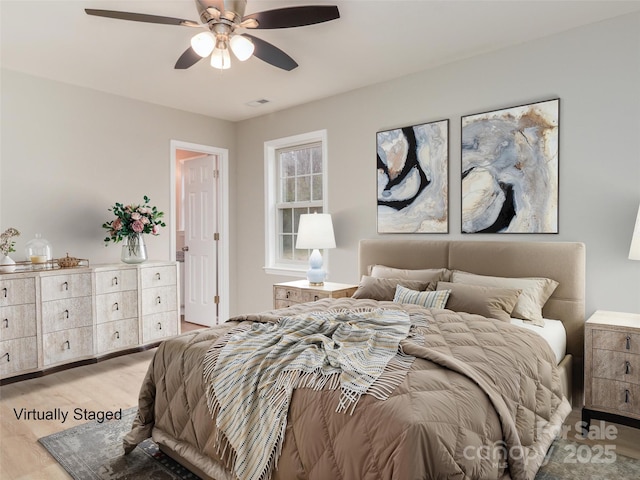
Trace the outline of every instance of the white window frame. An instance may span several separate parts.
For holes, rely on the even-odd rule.
[[[322,184],[323,192],[322,208],[324,213],[328,213],[328,165],[327,130],[321,130],[264,142],[265,174],[265,261],[264,271],[269,274],[304,277],[308,268],[307,264],[277,263],[278,256],[277,254],[279,245],[278,240],[279,233],[277,219],[277,208],[279,185],[278,179],[277,154],[278,149],[289,148],[314,143],[321,143],[323,178]],[[328,257],[326,249],[323,253],[324,267],[328,271]]]

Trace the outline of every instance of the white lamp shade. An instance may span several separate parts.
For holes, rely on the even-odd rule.
[[[211,32],[202,32],[192,37],[191,42],[191,46],[194,51],[200,56],[204,58],[210,54],[213,50],[216,42],[215,37]]]
[[[632,237],[632,239],[629,254],[629,259],[636,260],[640,260],[640,208],[639,208]]]
[[[228,49],[215,48],[211,55],[211,66],[218,69],[229,69],[231,61],[230,56]]]
[[[336,248],[333,226],[330,214],[322,214],[314,213],[312,214],[301,214],[300,219],[297,236],[296,249],[315,249]]]
[[[234,35],[230,40],[230,47],[236,57],[240,61],[244,61],[250,58],[253,54],[255,48],[253,43],[247,38],[241,35]]]

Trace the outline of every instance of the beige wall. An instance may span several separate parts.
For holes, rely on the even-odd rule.
[[[601,23],[269,115],[236,124],[3,70],[1,87],[0,228],[17,227],[24,233],[18,240],[18,252],[22,252],[25,243],[39,231],[52,242],[56,257],[68,253],[90,259],[93,264],[119,260],[119,247],[103,245],[101,224],[108,218],[107,208],[117,201],[141,201],[144,193],[167,214],[170,206],[170,139],[230,149],[231,314],[271,308],[272,282],[292,279],[264,274],[264,141],[326,128],[328,132],[329,174],[329,211],[333,214],[338,248],[329,252],[330,281],[357,282],[357,247],[359,239],[376,237],[375,134],[378,130],[450,118],[450,226],[448,235],[423,235],[419,238],[460,239],[460,116],[560,96],[560,233],[556,235],[466,235],[465,239],[580,241],[587,243],[587,313],[600,309],[640,312],[640,263],[626,259],[640,194],[640,15],[635,14]],[[170,259],[170,230],[176,228],[171,217],[162,235],[147,239],[151,258]]]
[[[448,235],[421,235],[424,239],[461,239],[460,226],[460,116],[560,96],[560,194],[559,235],[464,235],[465,239],[581,241],[587,244],[587,313],[600,309],[640,312],[640,263],[626,259],[640,194],[640,15],[634,14],[598,24],[352,92],[238,124],[238,192],[243,192],[237,207],[238,217],[237,240],[238,310],[253,311],[271,307],[271,283],[291,279],[264,274],[264,249],[260,241],[264,234],[264,195],[263,141],[321,129],[328,129],[329,212],[333,214],[337,248],[330,252],[330,281],[357,282],[357,247],[359,239],[376,237],[375,134],[378,130],[450,118],[450,226]]]
[[[92,264],[119,261],[120,246],[104,246],[105,232],[100,226],[112,216],[107,210],[117,201],[124,203],[142,202],[144,195],[150,196],[152,204],[165,212],[167,226],[158,237],[145,236],[150,259],[171,259],[170,232],[176,228],[170,213],[171,200],[170,181],[171,139],[233,150],[235,142],[235,127],[233,123],[43,79],[3,69],[1,73],[2,112],[0,187],[0,228],[16,227],[23,233],[17,240],[16,261],[24,258],[24,244],[39,232],[52,243],[54,257],[69,255],[89,259]]]

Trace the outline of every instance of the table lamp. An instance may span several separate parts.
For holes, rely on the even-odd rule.
[[[640,260],[640,208],[639,208],[632,237],[632,239],[628,258],[634,260]]]
[[[313,250],[309,258],[309,269],[307,272],[307,277],[310,286],[323,286],[326,275],[326,271],[322,268],[323,264],[322,256],[319,249],[332,248],[336,247],[332,222],[330,214],[322,214],[314,213],[312,214],[302,214],[300,218],[297,236],[296,249],[311,249]]]

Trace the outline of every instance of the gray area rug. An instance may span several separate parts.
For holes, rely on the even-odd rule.
[[[75,480],[129,480],[138,479],[161,480],[198,480],[198,477],[161,452],[151,439],[145,440],[128,456],[123,455],[121,439],[129,430],[136,413],[136,407],[124,411],[122,420],[106,421],[102,423],[92,422],[71,428],[38,440]],[[640,461],[615,454],[615,451],[604,450],[604,446],[590,446],[558,438],[551,447],[544,464],[536,476],[536,480],[609,480],[640,479]]]

